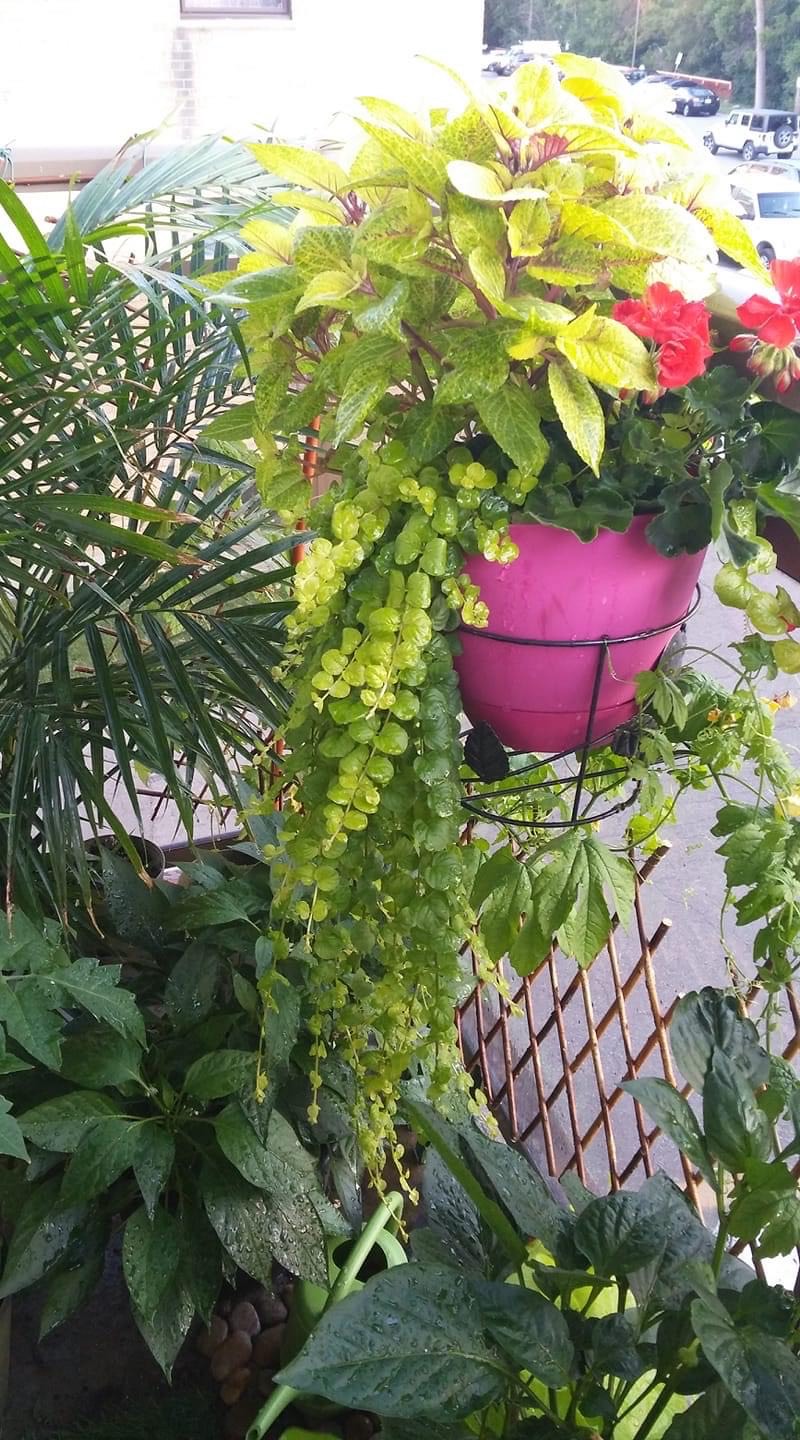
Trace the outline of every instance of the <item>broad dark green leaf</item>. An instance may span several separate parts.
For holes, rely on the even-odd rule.
[[[427,1103],[407,1097],[404,1102],[405,1113],[409,1121],[436,1150],[451,1173],[462,1187],[485,1223],[494,1234],[508,1256],[515,1264],[522,1263],[526,1252],[524,1243],[504,1212],[477,1177],[464,1152],[459,1131]]]
[[[62,1189],[63,1202],[75,1204],[82,1200],[92,1199],[103,1192],[131,1166],[137,1151],[141,1126],[120,1116],[97,1119],[79,1143],[66,1169]]]
[[[103,1272],[110,1229],[109,1223],[99,1216],[95,1216],[81,1231],[65,1257],[63,1265],[48,1280],[41,1313],[39,1335],[40,1339],[65,1321],[91,1295]]]
[[[361,1292],[350,1295],[325,1315],[300,1355],[280,1373],[280,1380],[300,1390],[322,1395],[337,1403],[407,1420],[432,1418],[451,1421],[468,1415],[499,1397],[505,1387],[505,1367],[498,1351],[486,1342],[480,1301],[468,1279],[448,1266],[403,1265],[369,1280]]]
[[[20,1124],[24,1134],[34,1143],[45,1150],[68,1154],[74,1152],[89,1130],[97,1121],[119,1113],[117,1105],[107,1096],[93,1091],[75,1091],[48,1101],[25,1112],[20,1118]]]
[[[159,1205],[151,1219],[142,1207],[134,1212],[126,1222],[123,1245],[123,1269],[131,1300],[139,1316],[148,1321],[155,1315],[166,1291],[172,1287],[181,1257],[181,1232],[177,1219]]]
[[[164,1123],[155,1118],[142,1124],[139,1129],[132,1161],[132,1168],[143,1199],[148,1217],[153,1220],[157,1203],[167,1186],[175,1160],[175,1141]]]
[[[746,1414],[732,1398],[722,1383],[718,1382],[696,1399],[685,1413],[674,1418],[664,1436],[664,1440],[708,1440],[715,1435],[724,1436],[726,1440],[744,1440],[744,1428],[746,1424]]]
[[[53,982],[65,992],[67,997],[89,1012],[97,1020],[107,1024],[125,1038],[144,1043],[144,1024],[134,996],[130,991],[119,984],[121,966],[102,964],[97,960],[84,957],[53,976]]]
[[[676,1144],[681,1151],[712,1185],[716,1182],[713,1167],[705,1145],[698,1121],[687,1101],[673,1086],[657,1078],[644,1078],[623,1083],[622,1088],[640,1102],[648,1115]]]
[[[256,1056],[253,1052],[238,1050],[221,1050],[201,1057],[190,1066],[184,1081],[184,1087],[187,1093],[198,1099],[205,1100],[221,1098],[234,1093],[250,1081],[254,1084],[256,1072]]]
[[[697,1299],[692,1306],[692,1321],[705,1355],[719,1375],[732,1397],[746,1412],[769,1440],[797,1440],[797,1416],[800,1412],[800,1361],[784,1343],[775,1337],[765,1335],[754,1329],[737,1329],[725,1308],[718,1302]]]
[[[77,1085],[101,1089],[107,1086],[122,1086],[138,1079],[143,1051],[135,1041],[124,1039],[113,1030],[93,1025],[67,1037],[62,1044],[60,1071],[63,1076]]]
[[[566,1321],[560,1311],[541,1295],[517,1285],[486,1282],[478,1287],[484,1323],[491,1338],[510,1359],[516,1369],[529,1371],[538,1380],[549,1386],[559,1389],[568,1384],[572,1375],[574,1352]]]
[[[706,1140],[709,1150],[734,1172],[741,1171],[749,1159],[766,1160],[771,1151],[771,1133],[767,1117],[758,1105],[750,1083],[742,1069],[721,1050],[715,1050],[705,1080],[703,1095],[703,1117]]]
[[[610,1374],[627,1381],[634,1381],[648,1368],[643,1357],[637,1349],[636,1335],[631,1321],[625,1315],[606,1315],[591,1322],[590,1343],[595,1373],[599,1376]]]
[[[720,1049],[731,1060],[736,1061],[755,1087],[767,1081],[769,1074],[769,1061],[759,1042],[754,1022],[742,1017],[736,998],[707,986],[701,992],[693,992],[681,998],[676,1008],[670,1027],[670,1043],[676,1063],[686,1079],[698,1093],[702,1093],[714,1049]]]
[[[236,1170],[208,1165],[203,1171],[201,1179],[202,1200],[209,1219],[224,1249],[234,1262],[260,1283],[270,1286],[272,1277],[272,1254],[267,1233],[269,1220],[268,1199],[264,1194],[242,1180]]]
[[[0,1288],[0,1297],[11,1295],[34,1284],[53,1267],[81,1231],[86,1218],[86,1207],[82,1204],[66,1204],[60,1197],[60,1177],[55,1176],[35,1186],[25,1200],[17,1217],[8,1250]]]
[[[577,1220],[574,1231],[574,1242],[588,1258],[597,1272],[602,1275],[625,1276],[645,1265],[661,1253],[665,1241],[641,1203],[637,1193],[617,1193],[593,1201],[587,1205]]]
[[[4,1097],[0,1097],[0,1154],[25,1161],[29,1158],[22,1130],[16,1118],[10,1114],[11,1104]]]

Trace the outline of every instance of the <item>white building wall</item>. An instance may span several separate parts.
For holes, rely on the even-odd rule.
[[[337,112],[348,111],[356,94],[387,95],[407,103],[446,103],[454,96],[449,81],[414,57],[425,53],[476,79],[480,70],[483,0],[293,0],[293,17],[181,18],[179,0],[0,0],[0,143],[18,147],[120,145],[129,137],[171,121],[166,138],[184,140],[212,131],[251,136],[259,125],[292,139],[320,139],[341,129]]]

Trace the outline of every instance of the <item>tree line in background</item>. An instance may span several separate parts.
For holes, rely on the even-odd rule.
[[[642,0],[636,58],[650,70],[673,70],[678,54],[683,51],[680,68],[682,72],[732,79],[734,99],[742,103],[752,102],[754,89],[755,15],[753,0]],[[637,0],[486,0],[484,40],[491,46],[504,46],[523,39],[557,39],[565,48],[624,65],[631,62]],[[777,106],[794,106],[796,78],[800,73],[800,22],[797,0],[765,0],[766,104]]]

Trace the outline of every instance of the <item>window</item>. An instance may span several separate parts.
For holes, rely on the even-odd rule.
[[[732,197],[739,207],[741,218],[751,219],[755,219],[755,211],[752,199],[746,192],[737,187],[732,187]]]
[[[744,126],[749,126],[751,117],[749,113],[742,113],[740,119],[740,123]]]
[[[242,18],[257,16],[291,16],[291,0],[180,0],[180,9],[183,16]]]
[[[763,131],[765,127],[764,114],[754,114],[752,118],[752,127],[754,130]]]
[[[784,193],[763,193],[759,195],[759,207],[761,217],[769,219],[784,218],[796,220],[800,217],[800,190]]]

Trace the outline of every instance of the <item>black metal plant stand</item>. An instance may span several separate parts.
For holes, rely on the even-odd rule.
[[[505,748],[489,722],[480,722],[464,735],[464,760],[475,776],[464,781],[463,805],[472,817],[509,826],[517,830],[562,829],[596,823],[628,809],[636,800],[642,785],[618,765],[590,768],[590,753],[606,746],[622,759],[633,760],[637,754],[642,723],[639,716],[606,734],[592,737],[604,670],[611,662],[611,648],[679,630],[657,661],[657,669],[673,651],[673,668],[679,668],[679,654],[683,650],[686,625],[701,601],[699,584],[685,614],[664,624],[619,637],[605,636],[588,640],[557,641],[511,636],[464,626],[472,636],[517,646],[563,649],[589,648],[596,652],[591,697],[583,745],[544,756],[532,756],[527,763],[514,767],[511,761],[527,752]],[[573,790],[569,818],[532,818],[514,813],[540,792],[556,791],[559,800]],[[536,779],[538,773],[574,756],[578,756],[578,772]],[[597,808],[606,792],[621,785],[628,786],[623,797],[613,805]],[[596,792],[586,790],[587,784],[606,780],[610,783]],[[511,776],[520,782],[491,789]]]

